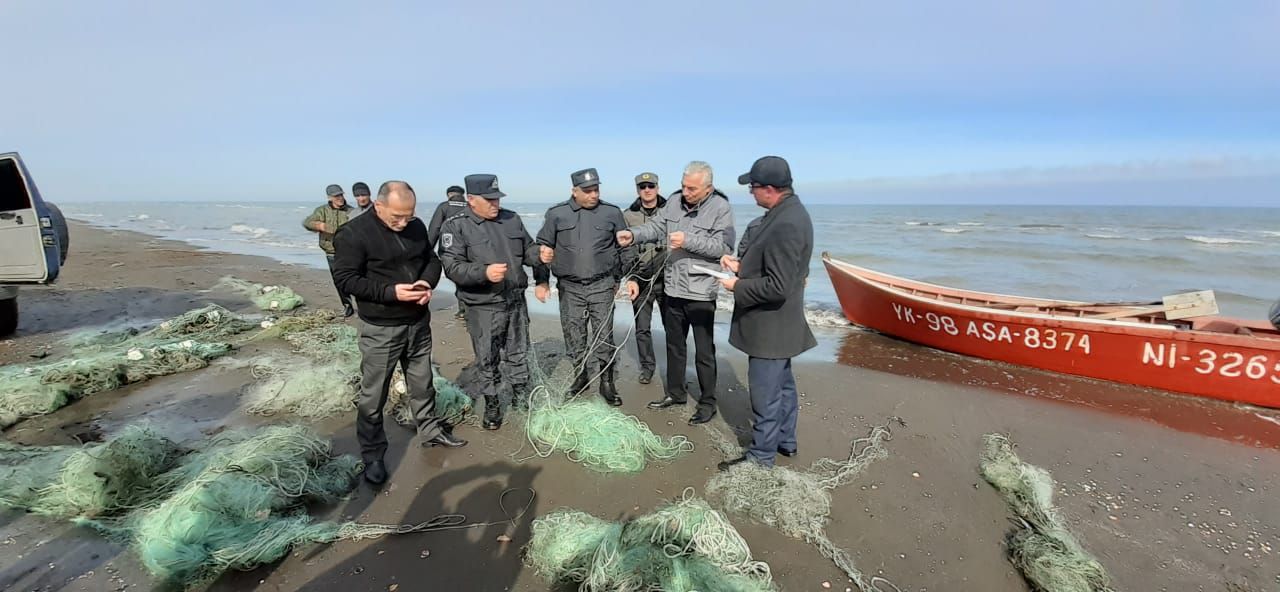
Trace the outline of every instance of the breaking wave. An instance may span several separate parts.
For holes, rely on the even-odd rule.
[[[1259,244],[1258,241],[1221,237],[1216,237],[1192,235],[1188,235],[1184,237],[1187,240],[1202,244],[1219,245],[1246,244]]]

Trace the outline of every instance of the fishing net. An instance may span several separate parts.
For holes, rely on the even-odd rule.
[[[536,355],[530,351],[530,370],[536,386],[531,393],[525,425],[526,435],[537,456],[545,458],[560,450],[571,460],[598,472],[638,472],[643,470],[650,460],[670,460],[693,450],[693,444],[684,436],[679,435],[665,438],[656,434],[638,418],[625,414],[594,397],[578,397],[550,378],[538,363]]]
[[[261,415],[288,414],[312,420],[327,418],[350,412],[354,408],[360,387],[360,355],[357,330],[345,324],[322,324],[319,316],[301,318],[294,322],[284,319],[266,330],[287,326],[276,333],[291,345],[298,356],[283,358],[268,355],[255,359],[251,364],[255,376],[260,379],[247,391],[245,411]],[[436,391],[436,415],[448,424],[455,425],[466,421],[473,408],[472,398],[436,370],[433,374],[433,385]],[[401,369],[396,368],[387,402],[391,416],[401,425],[416,425],[407,395],[408,390]]]
[[[26,447],[0,443],[0,504],[85,524],[130,545],[150,573],[169,584],[189,586],[209,580],[227,569],[249,569],[281,558],[295,545],[458,527],[465,517],[441,516],[416,526],[315,522],[305,513],[306,504],[334,502],[351,490],[361,467],[351,456],[334,456],[329,443],[298,426],[279,426],[225,433],[182,447],[147,426],[132,426],[102,443],[85,446]]]
[[[1005,435],[989,434],[984,439],[985,446],[980,465],[984,478],[999,491],[1018,519],[1021,527],[1013,531],[1006,539],[1012,561],[1035,590],[1043,592],[1112,592],[1110,578],[1101,564],[1084,550],[1069,531],[1053,503],[1054,482],[1051,475],[1044,469],[1022,462],[1013,449],[1013,445]]]
[[[226,341],[257,327],[258,323],[217,305],[209,305],[182,314],[164,321],[149,329],[128,326],[91,330],[73,334],[63,341],[69,349],[79,352],[94,351],[123,347],[144,347],[181,340]]]
[[[831,490],[850,482],[873,462],[888,456],[884,443],[891,438],[890,424],[874,427],[868,436],[854,440],[848,458],[840,461],[824,458],[816,460],[808,470],[801,471],[778,466],[766,467],[754,462],[738,463],[712,477],[706,485],[707,495],[727,511],[746,516],[757,522],[774,528],[786,535],[813,544],[826,557],[831,560],[863,591],[899,589],[883,577],[873,576],[869,577],[858,570],[849,554],[831,542],[824,531],[831,514]],[[742,451],[715,428],[706,428],[714,443],[728,456],[737,456],[733,451]]]
[[[652,513],[620,522],[608,522],[576,510],[557,510],[533,522],[531,540],[525,551],[525,562],[542,577],[559,586],[572,586],[581,592],[630,591],[766,592],[774,589],[768,564],[752,559],[747,543],[722,514],[687,491],[682,499],[659,508]]]
[[[227,288],[240,293],[249,299],[254,305],[263,310],[278,311],[289,311],[304,305],[304,299],[290,288],[285,286],[263,285],[228,276],[223,278],[214,286]]]
[[[157,377],[206,367],[211,360],[229,353],[233,347],[227,343],[188,340],[164,342],[152,341],[153,345],[145,346],[141,339],[136,338],[126,342],[72,359],[60,360],[28,367],[8,366],[0,369],[0,427],[6,427],[26,418],[53,412],[79,398]]]

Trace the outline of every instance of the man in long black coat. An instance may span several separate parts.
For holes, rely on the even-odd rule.
[[[720,464],[721,469],[749,460],[771,467],[778,453],[793,457],[797,451],[796,425],[798,410],[798,398],[791,358],[817,345],[805,317],[804,292],[814,241],[813,227],[809,214],[792,189],[792,178],[788,163],[780,157],[766,156],[756,161],[749,172],[739,177],[739,184],[748,185],[757,204],[768,211],[753,223],[740,245],[737,259],[725,256],[721,264],[738,275],[722,280],[722,285],[734,293],[734,308],[729,343],[749,356],[748,378],[753,419],[752,443],[744,456]]]

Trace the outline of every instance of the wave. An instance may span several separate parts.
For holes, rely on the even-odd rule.
[[[231,233],[250,235],[256,238],[263,237],[271,232],[269,229],[260,227],[254,227],[244,224],[233,224],[229,229]]]
[[[1021,224],[1017,225],[1018,228],[1031,229],[1050,229],[1065,228],[1065,225],[1053,224],[1046,224],[1035,223],[1031,224]]]
[[[1280,237],[1280,231],[1269,231],[1263,230],[1265,231],[1258,231],[1262,234],[1268,236],[1276,237]]]
[[[960,222],[956,224],[959,226],[967,226],[978,227],[986,225],[982,222]]]
[[[140,214],[138,215],[128,217],[131,219],[142,221],[148,220],[151,217],[147,214]]]
[[[940,232],[952,234],[964,233],[969,231],[969,229],[963,228],[951,228],[940,228]]]
[[[1108,240],[1124,240],[1129,237],[1125,237],[1116,235],[1097,233],[1086,233],[1084,236],[1088,238]]]
[[[842,311],[838,306],[824,303],[806,302],[805,307],[805,316],[809,325],[814,328],[848,328],[853,326],[845,317]],[[734,301],[732,293],[722,290],[717,293],[716,307],[718,311],[727,312],[732,312],[734,308]]]
[[[1216,237],[1193,235],[1188,235],[1183,238],[1197,243],[1215,245],[1251,244],[1261,244],[1257,241],[1222,237]]]
[[[944,224],[940,222],[908,221],[904,223],[909,226],[940,226]]]

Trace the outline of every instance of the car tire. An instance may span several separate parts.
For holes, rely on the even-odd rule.
[[[18,322],[18,310],[17,297],[8,299],[0,300],[0,337],[5,337],[13,334],[16,330]]]
[[[48,210],[51,224],[58,239],[60,252],[60,264],[65,263],[69,249],[69,229],[65,218],[60,209],[54,203],[44,202]]]

